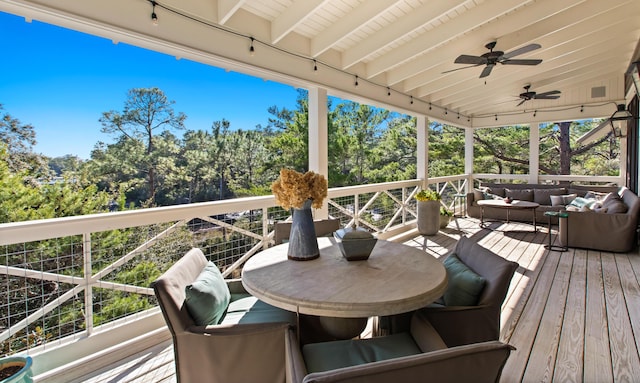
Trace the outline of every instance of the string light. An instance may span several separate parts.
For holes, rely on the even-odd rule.
[[[302,54],[296,53],[260,40],[255,38],[224,27],[220,25],[186,14],[177,9],[162,4],[155,0],[148,0],[152,7],[151,19],[154,25],[157,25],[158,19],[155,9],[157,6],[170,13],[219,31],[239,37],[250,39],[249,53],[252,57],[255,52],[254,44],[256,41],[269,48],[284,54],[301,59],[306,60],[313,61],[313,70],[316,74],[318,70],[316,59]],[[497,122],[499,116],[523,115],[531,112],[522,111],[520,112],[509,112],[497,114],[490,113],[475,115],[474,118],[480,119],[489,117],[493,115]],[[359,86],[359,77],[347,71],[324,62],[321,62],[322,65],[334,71],[351,76],[355,76],[355,86]],[[578,108],[576,106],[561,108],[556,108],[540,111],[543,112],[559,112]],[[391,90],[389,86],[380,84],[366,79],[363,80],[374,86],[383,87],[387,88],[387,95],[391,97]],[[434,107],[438,109],[443,110],[445,115],[448,114],[448,109],[428,102],[429,106],[427,110],[432,111]],[[585,108],[594,107],[600,107],[612,102],[595,105],[580,105],[580,112],[584,112]],[[458,112],[458,118],[462,117],[466,117],[468,122],[471,122],[471,117]],[[411,104],[414,104],[413,96],[410,96]],[[537,116],[537,109],[533,114]],[[425,103],[427,101],[418,100]],[[404,94],[402,92],[397,93]]]
[[[155,1],[151,1],[152,7],[151,19],[154,26],[157,26],[158,24],[158,18],[156,13],[155,12],[156,3]]]

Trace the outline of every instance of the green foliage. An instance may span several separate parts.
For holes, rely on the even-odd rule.
[[[429,177],[436,177],[464,173],[464,133],[462,129],[437,123],[431,123],[429,129]]]
[[[437,201],[441,200],[441,195],[437,192],[433,190],[429,189],[422,189],[415,195],[415,199],[418,201]]]
[[[452,217],[454,213],[451,210],[447,209],[443,206],[441,206],[440,209],[440,215],[445,216]]]
[[[0,122],[0,216],[0,223],[107,212],[112,201],[121,210],[142,206],[167,205],[271,194],[270,185],[282,167],[308,171],[309,131],[307,92],[300,90],[294,110],[272,106],[267,126],[249,130],[237,129],[226,120],[213,121],[210,130],[185,130],[181,137],[176,131],[185,129],[186,116],[173,111],[173,103],[158,89],[130,89],[122,112],[106,111],[100,120],[104,133],[116,135],[113,144],[97,143],[88,161],[68,156],[48,160],[50,172],[63,177],[62,182],[48,182],[47,159],[30,152],[36,138],[32,128],[4,113]],[[416,178],[416,118],[331,97],[328,107],[328,176],[330,188],[410,179]],[[201,247],[212,261],[224,268],[256,245],[258,240],[203,220],[196,220],[165,235],[152,246],[111,272],[106,279],[117,283],[146,287],[191,247]],[[540,128],[540,169],[543,174],[560,174],[570,168],[570,174],[617,175],[619,171],[619,140],[609,136],[592,145],[578,146],[575,139],[595,126],[600,121],[581,121],[568,124],[548,124]],[[524,174],[529,171],[529,127],[524,126],[474,130],[474,171],[478,173]],[[32,268],[83,277],[82,236],[76,236],[6,247],[7,265],[27,264]],[[169,227],[172,223],[153,225],[91,234],[92,273],[97,273]],[[429,127],[429,177],[464,174],[464,130],[432,122]],[[95,325],[154,306],[153,297],[104,289],[94,289],[94,321]],[[62,334],[84,327],[83,299],[80,295],[60,307],[60,313],[43,320],[43,326],[25,342],[39,342],[53,337],[42,329],[52,328]],[[21,291],[20,304],[12,308],[28,315],[43,306],[42,298],[33,287],[14,278],[0,281],[8,290],[0,292],[0,298],[7,300],[11,291]],[[375,225],[386,225],[391,218],[386,212],[395,210],[399,196],[380,195],[361,219]],[[234,219],[235,227],[256,233],[262,233],[262,214],[258,210]],[[441,196],[433,190],[421,190],[416,200],[440,200]],[[287,213],[278,208],[270,208],[269,217],[280,217]],[[22,336],[3,343],[3,349],[26,340]],[[0,308],[0,318],[7,318],[6,308]],[[441,208],[441,214],[452,216],[452,211]],[[360,196],[364,201],[374,195],[367,193]],[[58,286],[66,292],[71,286]]]

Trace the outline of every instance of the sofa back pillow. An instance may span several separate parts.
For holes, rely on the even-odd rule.
[[[487,193],[501,197],[505,198],[503,197],[507,196],[505,194],[506,189],[505,188],[497,187],[488,187],[485,189],[486,193]]]
[[[550,188],[540,189],[536,188],[534,191],[534,199],[533,201],[541,205],[548,206],[553,205],[552,203],[551,196],[555,196],[567,194],[567,188]]]
[[[516,200],[533,202],[534,200],[534,194],[533,190],[529,189],[512,189],[506,188],[505,191],[505,196],[511,198],[512,200]]]
[[[602,201],[602,208],[606,209],[606,213],[611,214],[623,214],[628,211],[628,207],[617,193],[609,193]]]
[[[552,206],[565,206],[570,204],[577,196],[577,194],[567,194],[563,195],[554,195],[550,196]]]

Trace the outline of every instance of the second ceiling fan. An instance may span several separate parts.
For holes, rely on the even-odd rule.
[[[531,85],[524,86],[525,91],[519,95],[520,101],[517,106],[521,105],[525,102],[534,99],[559,99],[561,91],[557,90],[550,91],[546,92],[538,93],[529,90]]]
[[[511,58],[540,48],[542,46],[538,44],[530,44],[507,53],[500,51],[493,51],[496,45],[496,41],[492,41],[484,46],[491,51],[479,56],[465,55],[461,55],[456,58],[454,63],[459,64],[470,64],[470,66],[454,69],[442,73],[446,73],[462,69],[484,65],[486,65],[479,77],[482,78],[489,76],[494,67],[498,64],[509,65],[537,65],[541,63],[542,59],[513,59]]]

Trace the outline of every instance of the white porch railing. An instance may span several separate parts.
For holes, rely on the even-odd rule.
[[[3,354],[23,351],[70,336],[83,337],[92,335],[95,327],[117,322],[156,306],[150,283],[191,247],[199,247],[224,270],[225,277],[238,277],[243,262],[254,254],[270,245],[273,222],[287,218],[288,213],[276,206],[273,195],[193,204],[4,224],[0,224],[0,243],[3,247],[0,256],[0,342]],[[329,189],[329,215],[340,219],[342,226],[364,226],[382,238],[407,229],[416,216],[414,196],[422,182],[418,180]],[[457,177],[450,177],[437,183],[441,191]]]
[[[150,283],[191,247],[199,247],[224,270],[225,277],[238,277],[243,263],[254,254],[271,245],[273,222],[287,218],[287,212],[276,206],[273,195],[184,205],[6,224],[0,224],[0,328],[0,343],[2,355],[31,349],[44,344],[54,344],[64,338],[91,336],[95,326],[105,326],[111,323],[126,323],[127,319],[156,306]],[[329,189],[328,216],[340,219],[342,227],[362,226],[377,234],[379,238],[387,238],[414,227],[416,214],[414,195],[422,184],[421,180],[404,181]],[[464,194],[474,183],[474,178],[515,179],[528,180],[528,176],[483,175],[448,176],[429,179],[428,186],[443,195],[443,206],[453,210],[456,206],[454,196]],[[568,179],[572,181],[615,182],[620,177],[559,177],[545,176],[540,181],[559,181]]]

